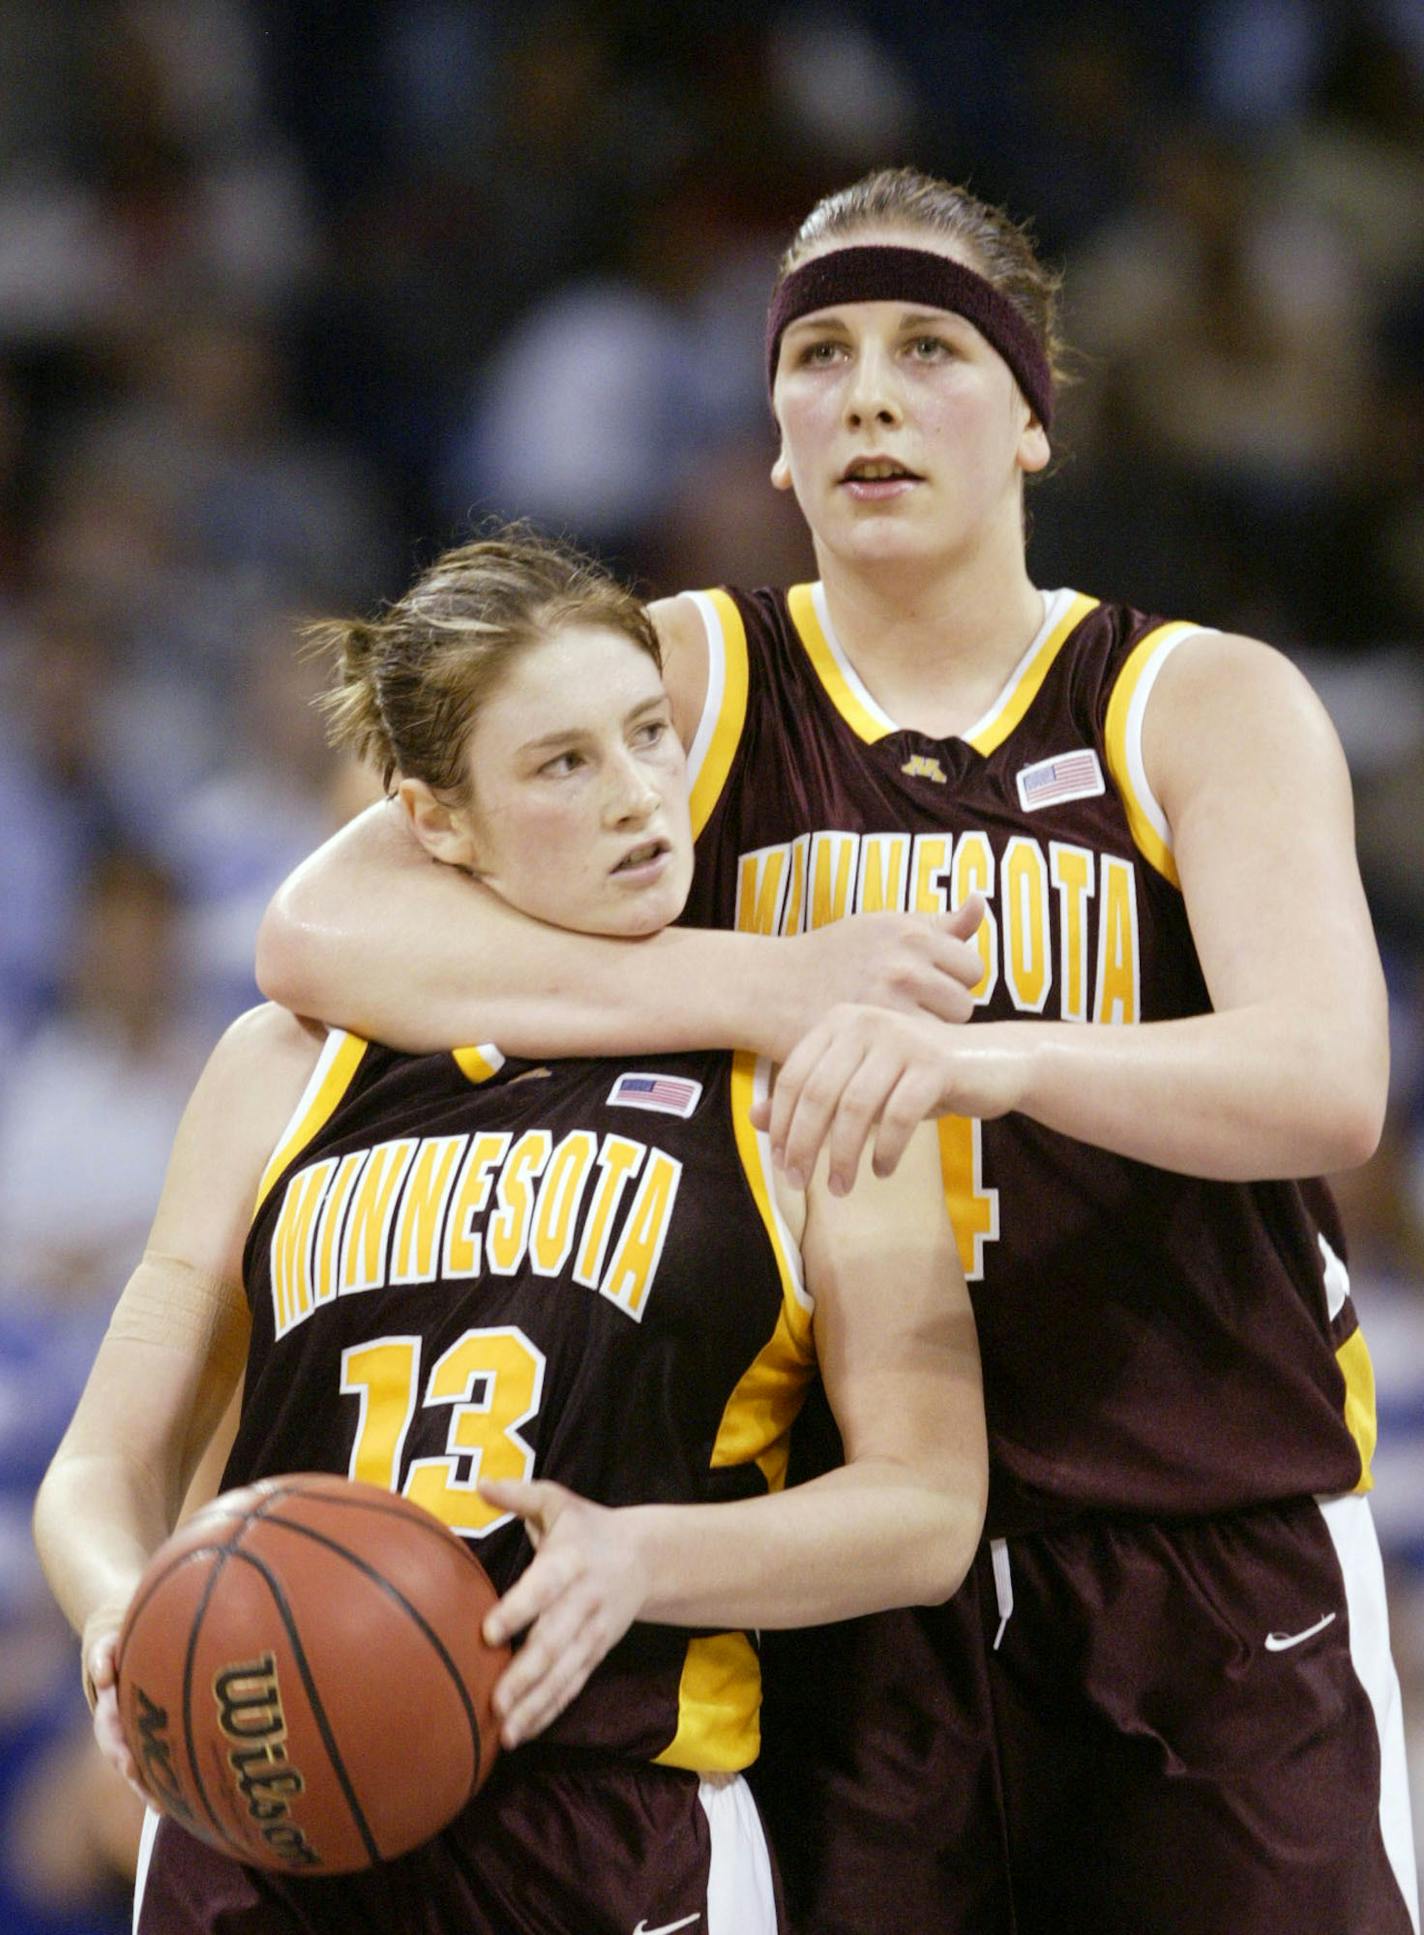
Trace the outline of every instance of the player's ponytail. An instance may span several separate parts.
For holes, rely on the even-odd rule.
[[[378,677],[383,640],[383,625],[359,619],[331,619],[308,624],[301,632],[307,651],[333,661],[337,681],[318,701],[326,716],[328,739],[333,746],[347,751],[378,769],[387,788],[399,761],[381,708]]]

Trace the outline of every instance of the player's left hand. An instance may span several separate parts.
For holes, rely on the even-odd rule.
[[[480,1481],[479,1492],[489,1503],[523,1517],[537,1554],[533,1562],[487,1616],[482,1630],[489,1644],[505,1644],[527,1628],[527,1639],[495,1686],[493,1700],[503,1746],[513,1747],[544,1729],[571,1703],[596,1667],[632,1624],[645,1600],[648,1586],[634,1541],[624,1535],[623,1514],[583,1498],[554,1482]]]
[[[891,1175],[920,1122],[951,1113],[993,1118],[1018,1105],[1024,1072],[1019,1058],[1003,1047],[1002,1030],[951,1028],[929,1017],[846,1003],[832,1010],[801,1039],[777,1075],[770,1100],[755,1105],[754,1126],[769,1131],[773,1157],[794,1187],[805,1187],[823,1145],[828,1147],[830,1188],[842,1195],[853,1185],[862,1155],[873,1137],[873,1170],[881,1177]]]

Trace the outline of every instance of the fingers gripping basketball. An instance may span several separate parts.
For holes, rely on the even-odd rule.
[[[488,1774],[497,1745],[489,1694],[509,1655],[484,1643],[480,1626],[497,1594],[461,1541],[423,1509],[377,1488],[324,1474],[296,1474],[225,1494],[183,1526],[154,1556],[133,1599],[118,1646],[119,1713],[144,1781],[163,1808],[189,1830],[244,1862],[297,1875],[341,1874],[394,1858],[437,1833],[462,1809]]]

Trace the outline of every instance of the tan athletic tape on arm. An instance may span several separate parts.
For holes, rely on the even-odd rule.
[[[191,1351],[223,1369],[237,1370],[246,1356],[247,1310],[243,1292],[239,1284],[204,1274],[180,1257],[146,1250],[121,1295],[107,1330],[112,1340]]]

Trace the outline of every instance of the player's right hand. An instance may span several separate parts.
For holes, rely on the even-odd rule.
[[[945,1022],[964,1023],[973,1013],[972,991],[983,977],[983,962],[975,938],[985,916],[985,902],[976,892],[950,913],[935,915],[884,912],[858,915],[835,921],[797,938],[802,1033],[816,1024],[833,1006],[854,1004],[927,1014]]]
[[[142,1787],[137,1764],[129,1747],[120,1722],[117,1693],[116,1658],[118,1628],[114,1627],[86,1640],[85,1655],[86,1695],[92,1695],[94,1737],[104,1759],[120,1776],[145,1806],[153,1806],[152,1798]]]

